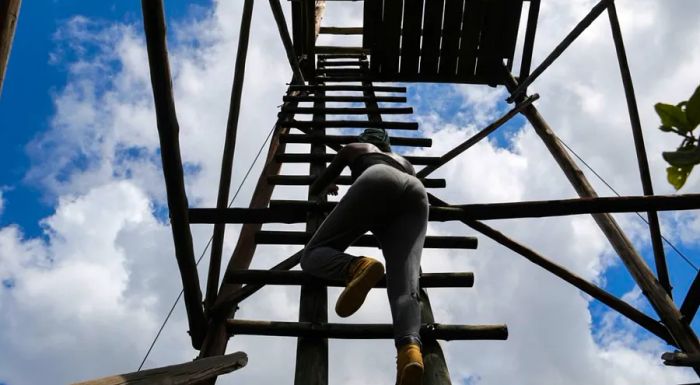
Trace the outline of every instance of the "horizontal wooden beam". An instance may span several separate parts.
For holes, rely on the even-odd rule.
[[[328,67],[344,67],[351,66],[354,68],[360,68],[360,64],[365,64],[365,62],[361,60],[353,60],[355,61],[347,60],[338,60],[334,61],[320,60],[319,58],[318,64],[319,68]]]
[[[286,127],[299,128],[374,128],[393,129],[416,130],[420,127],[417,122],[381,121],[344,120],[309,121],[303,121],[293,120],[285,123]]]
[[[363,27],[320,27],[320,34],[343,35],[363,35]]]
[[[335,135],[317,136],[293,134],[285,134],[280,137],[281,142],[286,143],[312,143],[335,144],[346,144],[358,142],[358,136],[350,135]],[[428,138],[404,137],[400,137],[390,136],[390,144],[396,146],[427,147],[432,146],[432,139]]]
[[[662,354],[662,358],[664,364],[668,366],[679,366],[690,367],[700,365],[700,354],[689,354],[681,352],[667,352]]]
[[[406,87],[388,86],[379,86],[357,85],[289,85],[289,91],[304,91],[308,92],[323,91],[325,92],[330,91],[362,91],[383,92],[404,93],[407,91]]]
[[[309,154],[300,154],[288,153],[279,155],[275,158],[278,162],[299,163],[306,163],[314,161],[320,161],[331,162],[335,156],[335,154],[326,154],[322,156],[317,156]],[[428,165],[439,161],[439,157],[411,156],[404,156],[412,165]]]
[[[304,245],[310,240],[313,233],[309,232],[295,231],[258,231],[255,238],[257,244]],[[477,237],[441,236],[425,236],[424,248],[440,248],[463,249],[476,249],[478,242]],[[351,245],[361,247],[380,247],[376,237],[372,235],[362,235]]]
[[[685,194],[683,195],[655,196],[641,196],[582,198],[560,200],[478,204],[457,205],[447,206],[442,214],[446,218],[461,219],[499,219],[543,217],[586,214],[607,213],[639,212],[651,210],[656,211],[685,210],[700,209],[700,194]],[[449,212],[454,209],[463,210],[463,213]]]
[[[315,180],[316,176],[302,175],[277,175],[268,177],[268,183],[275,185],[293,185],[300,186],[311,185]],[[421,181],[426,188],[446,188],[446,183],[445,179],[431,179],[421,179]],[[339,185],[352,185],[352,180],[350,176],[340,176],[333,182]]]
[[[330,96],[283,96],[283,102],[366,102],[370,101],[379,102],[404,103],[408,100],[406,97],[394,96],[379,96],[371,98],[363,96],[353,96],[334,95]]]
[[[318,284],[333,287],[345,287],[348,282],[322,279],[300,271],[245,270],[238,270],[230,273],[227,278],[227,283],[250,284],[275,285],[297,285]],[[458,273],[422,273],[419,279],[419,283],[422,288],[453,288],[458,287],[463,288],[472,287],[474,283],[474,274],[470,272],[462,272]],[[384,277],[375,286],[375,288],[386,288],[386,282]]]
[[[354,53],[338,53],[336,54],[322,54],[318,55],[318,59],[321,60],[329,60],[342,59],[340,60],[352,59],[354,58],[360,60],[364,60],[368,59],[366,54]]]
[[[413,107],[395,107],[373,108],[337,107],[283,107],[282,112],[285,112],[295,114],[314,114],[337,115],[365,115],[374,113],[375,114],[409,114],[413,113]]]
[[[237,352],[227,355],[204,358],[182,364],[174,365],[96,379],[72,384],[75,385],[153,385],[176,384],[192,384],[240,369],[246,366],[248,361],[247,355],[243,352]]]
[[[228,320],[228,332],[233,335],[258,335],[300,337],[313,337],[343,339],[393,339],[393,326],[389,324],[345,324],[298,322],[261,321],[239,320]],[[449,325],[432,323],[422,325],[420,332],[423,337],[427,339],[431,338],[441,340],[507,340],[508,332],[506,325]]]

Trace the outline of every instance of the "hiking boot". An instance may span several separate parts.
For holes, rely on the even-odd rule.
[[[422,355],[420,346],[418,344],[410,343],[402,346],[398,349],[397,366],[397,385],[421,385],[424,368]]]
[[[335,309],[337,314],[341,317],[348,317],[357,311],[363,303],[368,293],[384,275],[384,266],[377,260],[367,257],[361,257],[351,263],[348,269],[348,278],[346,287],[338,298]]]

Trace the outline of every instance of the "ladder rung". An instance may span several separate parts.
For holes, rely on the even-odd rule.
[[[345,287],[348,282],[321,279],[301,271],[248,270],[234,270],[227,273],[227,278],[226,283],[231,284],[252,284],[275,285],[297,285],[318,284],[333,287]],[[426,273],[420,275],[419,282],[421,288],[462,288],[473,287],[474,281],[474,274],[470,272],[459,272],[457,273]],[[383,277],[375,286],[375,288],[386,288],[386,281]]]
[[[263,230],[256,233],[255,239],[257,244],[296,245],[305,245],[310,239],[313,233],[309,232],[285,231],[269,231]],[[478,241],[476,237],[462,236],[464,237],[454,236],[426,236],[423,248],[456,249],[476,249]],[[376,237],[369,235],[362,235],[351,245],[361,247],[380,247]]]
[[[363,27],[321,27],[319,33],[321,34],[344,35],[363,35]]]
[[[257,321],[228,319],[227,324],[227,329],[230,335],[260,335],[298,337],[313,337],[343,339],[393,339],[393,326],[389,324],[349,324],[327,323],[297,322],[265,321]],[[507,325],[452,325],[432,323],[433,324],[423,324],[420,331],[422,336],[426,339],[451,340],[506,340],[508,336]]]
[[[349,76],[332,75],[334,76],[316,76],[313,80],[320,82],[364,82],[373,80],[367,76],[347,75]]]
[[[269,176],[267,179],[269,184],[278,185],[289,185],[302,186],[311,185],[316,178],[315,176],[303,175],[277,175],[275,176]],[[446,183],[445,179],[431,179],[427,178],[425,179],[420,179],[423,184],[426,188],[446,188]],[[335,179],[335,183],[339,185],[351,185],[352,181],[350,176],[341,176]]]
[[[311,143],[334,144],[344,144],[353,143],[358,141],[358,137],[351,135],[333,135],[317,136],[298,134],[280,134],[280,142],[285,143]],[[391,136],[390,139],[390,144],[397,146],[426,147],[430,147],[432,144],[432,139],[428,138],[400,137]]]
[[[289,91],[303,91],[312,92],[317,90],[320,91],[364,91],[385,92],[406,93],[406,87],[384,86],[374,86],[352,85],[289,85]]]
[[[409,114],[413,113],[413,107],[396,107],[374,108],[368,108],[364,107],[358,108],[346,107],[348,108],[336,107],[285,107],[282,108],[282,112],[297,114],[318,114],[337,115],[380,114]]]
[[[375,128],[393,129],[414,130],[418,130],[418,122],[407,122],[385,121],[381,121],[377,122],[373,121],[349,120],[335,121],[334,120],[328,121],[305,121],[291,120],[283,123],[285,126],[295,128]]]
[[[283,96],[283,102],[369,102],[404,103],[408,100],[406,97],[396,96],[377,96],[373,97],[357,96],[352,96],[333,95],[329,96]]]
[[[335,156],[335,154],[312,155],[310,154],[295,154],[289,153],[287,154],[280,154],[276,155],[276,159],[278,162],[297,163],[308,163],[314,161],[320,161],[331,162]],[[409,156],[405,156],[403,157],[414,165],[431,165],[439,162],[441,158],[437,157]]]
[[[319,62],[318,62],[320,66],[329,67],[334,67],[353,66],[357,66],[358,69],[362,63],[365,63],[360,61],[331,61],[319,60]]]
[[[318,54],[319,59],[325,60],[330,59],[343,59],[356,58],[361,60],[365,58],[368,52],[364,53],[351,52],[333,53],[326,53],[320,52],[316,50],[315,54]],[[349,47],[356,49],[358,47]],[[315,47],[318,48],[320,47]]]
[[[323,74],[336,76],[339,75],[345,75],[350,76],[363,75],[365,71],[360,68],[325,68],[319,67],[321,68],[317,68],[317,74]]]

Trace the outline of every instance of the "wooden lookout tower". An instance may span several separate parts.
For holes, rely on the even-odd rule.
[[[700,278],[696,278],[680,308],[673,301],[656,211],[698,209],[700,202],[698,195],[654,196],[636,102],[614,0],[600,0],[543,61],[532,70],[531,58],[536,36],[540,0],[365,0],[356,2],[363,10],[363,25],[348,27],[322,26],[326,0],[292,0],[282,5],[279,0],[269,1],[293,74],[272,134],[264,166],[248,208],[229,207],[231,175],[254,0],[240,0],[243,10],[216,208],[190,207],[186,195],[166,42],[163,0],[141,0],[170,217],[178,267],[181,274],[192,345],[200,354],[195,362],[119,376],[124,382],[106,382],[106,378],[86,383],[160,383],[165,378],[177,378],[180,383],[214,383],[217,376],[246,365],[245,354],[224,355],[229,339],[236,334],[297,337],[295,385],[328,385],[328,339],[391,339],[391,324],[328,323],[327,286],[343,286],[343,282],[320,281],[293,269],[298,264],[302,248],[335,203],[310,193],[305,201],[271,201],[273,189],[278,185],[309,186],[342,146],[353,141],[355,135],[339,135],[335,132],[374,127],[392,130],[392,146],[430,147],[433,140],[400,133],[419,130],[419,123],[390,117],[394,114],[410,114],[414,110],[405,104],[407,87],[416,82],[478,84],[507,88],[513,109],[440,157],[409,156],[430,196],[430,221],[459,221],[475,236],[427,236],[424,248],[477,249],[477,235],[488,237],[586,293],[677,349],[663,357],[667,364],[692,367],[700,375],[700,343],[690,324],[700,304]],[[609,19],[626,97],[644,195],[601,199],[535,106],[538,94],[528,94],[528,88],[592,22],[605,13]],[[528,120],[580,197],[566,200],[451,205],[437,197],[448,181],[429,177],[433,172],[520,114]],[[484,223],[492,219],[563,216],[590,213],[659,317],[650,317],[615,296]],[[439,340],[506,340],[509,334],[506,325],[446,325],[432,315],[428,293],[431,287],[471,287],[473,272],[442,272],[420,276],[425,364],[424,385],[452,384]],[[237,304],[254,300],[256,292],[266,285],[297,285],[301,287],[298,323],[237,319]],[[610,213],[646,212],[656,262],[653,272]],[[210,266],[202,294],[194,253],[190,224],[214,224]],[[249,270],[258,244],[296,245],[300,251],[290,256],[280,256],[278,263],[267,270]],[[2,1],[7,4],[0,21],[0,81],[10,44],[19,1]],[[220,283],[225,224],[243,224],[234,251],[226,263]],[[317,37],[323,34],[354,35],[357,46],[317,46]],[[306,231],[273,231],[262,229],[265,223],[305,223]],[[308,163],[308,175],[279,175],[283,163]],[[309,153],[287,153],[286,143],[308,143]],[[368,234],[357,239],[355,246],[379,247],[377,240]],[[291,7],[291,31],[284,16],[283,6]],[[516,58],[516,41],[524,41],[522,53]],[[349,177],[339,177],[337,184],[349,184]]]

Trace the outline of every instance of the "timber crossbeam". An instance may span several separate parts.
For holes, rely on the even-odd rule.
[[[392,324],[350,324],[272,321],[228,320],[228,332],[232,335],[259,335],[297,337],[314,337],[344,339],[394,339]],[[450,340],[507,340],[508,332],[506,325],[452,325],[431,323],[422,325],[420,332],[422,337],[427,339]]]
[[[228,283],[249,284],[276,285],[303,285],[314,284],[332,287],[345,287],[348,282],[337,280],[332,280],[322,279],[300,271],[249,270],[234,271],[230,273],[228,279]],[[474,283],[474,274],[470,272],[463,272],[459,273],[423,273],[419,278],[419,283],[422,288],[450,288],[461,287],[463,288],[472,287]],[[386,288],[386,279],[383,278],[373,287],[378,288]]]

